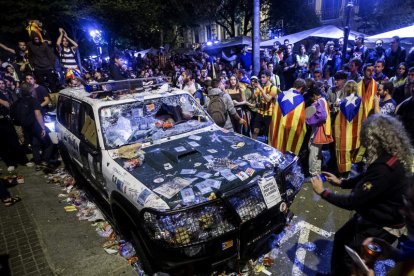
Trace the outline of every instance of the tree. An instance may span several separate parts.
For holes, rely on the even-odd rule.
[[[404,27],[410,25],[414,22],[414,0],[395,0],[391,1],[381,0],[367,0],[364,5],[360,5],[355,20],[358,25],[357,30],[367,34],[375,34],[398,28]]]
[[[283,21],[283,30],[285,34],[293,33],[304,30],[320,26],[320,21],[314,10],[307,3],[307,1],[299,0],[271,0],[270,3],[269,12],[271,16],[269,24],[271,28],[278,28],[282,19]]]
[[[199,0],[169,0],[174,4],[171,6],[180,7],[178,6],[185,7],[179,14],[187,19],[181,22],[184,26],[195,25],[195,23],[207,22],[214,23],[222,27],[229,37],[235,37],[237,32],[236,31],[237,26],[242,26],[242,35],[248,35],[252,30],[253,8],[253,0],[211,0],[207,1]],[[261,24],[268,20],[267,15],[267,9],[263,8],[268,4],[269,0],[262,0],[261,11],[262,19]]]

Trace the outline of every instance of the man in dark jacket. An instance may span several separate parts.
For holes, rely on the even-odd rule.
[[[122,57],[118,55],[115,55],[111,61],[109,68],[110,72],[110,76],[109,79],[114,80],[122,80],[127,79],[127,75],[125,71],[122,69],[123,61]]]
[[[396,111],[397,118],[399,118],[403,124],[411,140],[412,145],[414,145],[414,67],[409,69],[409,73],[407,78],[407,82],[405,85],[405,92],[409,96],[402,103],[397,106]]]
[[[405,61],[406,59],[406,52],[405,48],[401,47],[400,44],[400,39],[398,36],[394,36],[392,39],[391,43],[391,47],[386,50],[385,53],[385,74],[389,77],[396,75],[396,72],[398,67],[400,63]]]

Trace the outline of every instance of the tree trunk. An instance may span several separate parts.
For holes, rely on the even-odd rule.
[[[253,54],[253,75],[254,75],[258,76],[260,69],[260,0],[253,0],[253,34],[252,38]]]

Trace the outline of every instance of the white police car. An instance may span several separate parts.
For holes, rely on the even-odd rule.
[[[206,271],[243,256],[250,258],[252,253],[266,250],[266,246],[257,246],[271,234],[282,230],[290,216],[289,207],[294,197],[303,184],[303,175],[294,155],[282,153],[264,144],[218,127],[191,95],[184,91],[167,89],[155,85],[148,88],[141,79],[90,85],[84,88],[69,88],[60,92],[57,108],[57,125],[60,136],[60,152],[65,163],[79,179],[83,179],[94,188],[110,207],[115,225],[125,237],[132,240],[145,270],[149,273],[157,271],[170,271],[176,268],[192,266],[196,270]]]

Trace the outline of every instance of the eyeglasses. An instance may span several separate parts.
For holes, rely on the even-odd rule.
[[[405,70],[407,69],[403,67],[399,67],[401,68],[398,68],[398,70]]]
[[[376,43],[376,46],[382,46],[384,44],[380,43]]]

